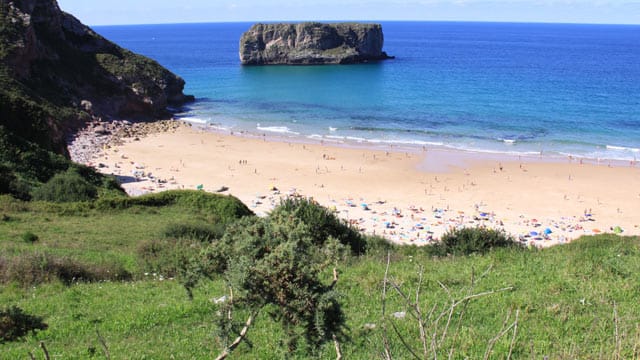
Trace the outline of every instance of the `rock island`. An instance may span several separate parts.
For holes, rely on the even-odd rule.
[[[382,51],[384,40],[381,24],[343,23],[336,23],[330,24],[314,22],[303,23],[255,24],[246,32],[242,36],[240,42],[240,59],[243,65],[293,65],[352,64],[383,60],[392,58]]]

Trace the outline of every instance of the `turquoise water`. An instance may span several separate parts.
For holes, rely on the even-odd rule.
[[[153,58],[187,80],[186,92],[195,95],[198,100],[179,115],[195,121],[205,121],[221,128],[340,142],[365,142],[373,144],[428,145],[484,152],[531,154],[543,153],[552,156],[574,155],[595,158],[632,160],[640,154],[640,26],[542,24],[425,22],[383,22],[385,50],[397,59],[371,64],[340,66],[301,66],[241,67],[238,57],[239,36],[251,25],[246,23],[153,25],[97,27],[97,31],[123,46]]]

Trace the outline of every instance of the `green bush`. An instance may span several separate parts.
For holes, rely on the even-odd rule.
[[[353,254],[363,254],[366,250],[366,240],[358,231],[343,220],[339,219],[333,212],[310,199],[300,198],[288,198],[281,201],[280,205],[275,208],[268,217],[275,223],[286,223],[290,217],[297,218],[310,228],[314,244],[321,246],[330,238],[335,238],[342,244],[348,246]]]
[[[221,238],[224,234],[225,228],[224,224],[218,223],[216,225],[200,224],[187,224],[184,223],[180,224],[171,224],[166,227],[163,234],[166,238],[183,239],[190,239],[197,240],[201,242],[211,242]]]
[[[452,229],[443,235],[440,242],[425,247],[426,250],[433,255],[439,256],[454,255],[468,255],[474,253],[485,253],[494,248],[505,247],[514,247],[512,248],[523,247],[515,239],[509,236],[503,231],[481,227],[470,228]]]
[[[7,164],[0,164],[0,194],[10,194],[19,199],[24,200],[29,200],[30,198],[31,187],[29,183],[16,175],[11,166]]]
[[[8,308],[0,309],[0,343],[16,340],[26,335],[30,332],[34,335],[37,330],[46,330],[48,326],[41,317],[36,316],[25,313],[23,310],[16,306],[13,306]]]
[[[334,335],[339,339],[343,337],[345,318],[339,302],[340,295],[333,289],[334,283],[327,284],[328,269],[333,266],[345,247],[334,238],[327,239],[322,246],[315,243],[317,234],[299,218],[287,217],[276,223],[267,218],[245,218],[230,224],[223,238],[207,246],[202,253],[205,257],[195,264],[194,276],[199,270],[204,277],[212,277],[220,273],[233,292],[234,302],[222,306],[230,306],[256,313],[266,308],[270,315],[281,324],[285,333],[284,342],[289,352],[294,352],[300,344],[309,349],[316,350]],[[197,284],[197,277],[184,284],[187,289]],[[221,322],[229,321],[225,315]]]
[[[192,259],[198,255],[203,245],[200,240],[186,239],[166,238],[168,239],[159,239],[144,241],[138,246],[137,253],[140,265],[143,270],[148,273],[155,273],[169,278],[176,277],[181,277],[188,267]]]
[[[235,197],[192,190],[171,190],[158,193],[148,194],[136,197],[126,197],[122,196],[101,198],[96,201],[96,208],[103,210],[114,209],[126,209],[135,206],[155,207],[172,206],[180,206],[188,209],[192,211],[198,210],[211,216],[223,223],[227,223],[242,217],[254,215],[248,207]]]
[[[39,239],[39,237],[35,234],[31,232],[28,231],[22,234],[22,239],[24,242],[31,243],[37,242]]]
[[[42,253],[32,253],[18,256],[11,258],[0,258],[0,282],[5,283],[14,282],[24,286],[30,286],[47,282],[58,280],[67,285],[77,282],[112,281],[123,281],[132,279],[132,275],[121,266],[115,265],[87,265],[66,257],[60,257]]]
[[[97,190],[96,186],[92,184],[75,171],[71,170],[64,173],[59,173],[55,175],[48,181],[40,187],[33,191],[33,200],[56,202],[67,202],[90,201],[97,197]]]

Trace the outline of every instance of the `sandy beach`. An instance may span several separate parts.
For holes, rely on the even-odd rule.
[[[111,144],[83,161],[105,173],[118,175],[128,193],[135,195],[178,188],[199,189],[237,196],[258,215],[265,215],[285,196],[306,196],[331,209],[366,233],[380,235],[394,242],[421,245],[436,240],[451,227],[484,226],[505,230],[527,244],[545,246],[568,242],[583,235],[609,232],[640,236],[640,165],[633,163],[611,163],[569,158],[561,159],[471,153],[433,148],[404,149],[363,144],[335,144],[318,141],[299,142],[270,136],[222,133],[191,126],[183,126],[174,131],[157,133],[139,139],[129,138],[119,145]]]

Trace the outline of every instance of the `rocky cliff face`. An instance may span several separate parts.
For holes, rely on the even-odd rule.
[[[1,0],[3,13],[6,10],[5,21],[11,22],[14,28],[12,39],[14,45],[7,54],[5,60],[19,80],[33,83],[44,82],[49,86],[56,87],[66,95],[69,104],[77,106],[84,100],[91,103],[93,112],[110,116],[132,116],[153,117],[161,113],[168,104],[179,104],[188,99],[183,93],[184,81],[152,60],[132,53],[110,42],[80,22],[73,16],[61,11],[55,0],[33,0],[11,1]]]
[[[298,64],[349,64],[388,59],[391,58],[382,50],[384,41],[381,24],[338,23],[334,24],[312,23],[300,23],[298,24],[255,24],[248,31],[244,33],[240,41],[240,61],[245,65]]]
[[[184,81],[154,61],[126,50],[108,41],[72,16],[60,10],[56,0],[0,0],[0,75],[3,87],[0,91],[1,115],[0,124],[21,135],[33,130],[51,138],[52,144],[46,147],[59,150],[66,131],[93,117],[153,119],[168,115],[166,108],[170,105],[179,105],[193,98],[183,94]]]

